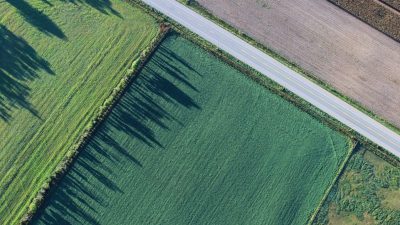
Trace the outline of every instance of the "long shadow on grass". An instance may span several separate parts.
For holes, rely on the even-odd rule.
[[[119,17],[122,18],[121,14],[112,7],[112,4],[110,0],[62,0],[60,1],[69,2],[75,4],[85,4],[94,8],[104,14],[108,14],[107,15],[111,14]]]
[[[27,109],[34,115],[38,116],[36,111],[28,101],[28,97],[31,89],[27,86],[27,82],[31,81],[39,77],[37,73],[39,71],[45,71],[49,74],[54,74],[50,67],[49,63],[38,55],[34,49],[23,39],[15,35],[3,25],[0,25],[0,119],[6,121],[10,120],[10,113],[13,108],[21,107]]]
[[[164,151],[165,144],[157,138],[158,132],[171,130],[169,124],[173,123],[184,126],[170,109],[182,108],[182,110],[200,110],[201,108],[188,93],[198,93],[197,89],[190,81],[191,77],[201,75],[193,69],[187,61],[164,47],[160,47],[133,83],[127,90],[110,115],[100,126],[92,137],[87,146],[82,150],[70,169],[60,182],[58,187],[54,189],[34,219],[32,224],[100,224],[98,220],[98,210],[111,206],[110,199],[117,197],[119,201],[124,201],[124,192],[130,190],[135,187],[120,186],[120,176],[124,176],[124,179],[132,179],[135,170],[139,170],[147,166],[139,158],[135,156],[138,152],[150,149],[157,151]]]
[[[49,35],[53,35],[64,40],[66,37],[62,30],[46,15],[30,5],[29,3],[24,0],[6,0],[8,3],[15,7],[18,11],[24,18],[29,23],[40,31],[45,33]]]
[[[61,39],[66,39],[67,37],[58,25],[46,15],[42,12],[35,8],[25,0],[4,0],[17,9],[20,14],[29,23],[40,31],[48,35],[52,35],[57,37]],[[110,0],[58,0],[61,1],[72,3],[76,5],[80,4],[84,4],[89,6],[99,11],[104,14],[110,15],[111,14],[122,18],[119,12],[112,8],[112,4]],[[54,6],[51,1],[45,0],[40,0],[45,3],[50,7]]]

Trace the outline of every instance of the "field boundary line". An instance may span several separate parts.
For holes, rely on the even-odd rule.
[[[400,33],[396,32],[399,25],[397,22],[399,21],[400,11],[396,9],[389,4],[380,0],[369,0],[366,2],[360,2],[361,5],[355,6],[350,5],[355,2],[349,4],[338,0],[327,0],[332,4],[337,7],[361,21],[367,25],[378,31],[397,42],[400,42]],[[379,11],[384,10],[383,12],[384,16],[380,19],[379,16],[374,15],[375,10]],[[385,20],[382,25],[380,20],[384,20]],[[366,6],[370,6],[372,8],[366,8]]]
[[[236,59],[216,46],[206,41],[196,34],[147,5],[139,0],[126,0],[129,2],[135,3],[141,7],[150,14],[160,21],[170,23],[174,30],[190,40],[204,48],[217,57],[245,74],[249,78],[254,80],[259,84],[298,107],[300,110],[304,111],[319,121],[323,124],[327,125],[331,128],[340,132],[349,137],[351,145],[347,155],[338,169],[336,176],[331,182],[331,184],[327,189],[319,205],[310,217],[309,222],[312,223],[315,219],[333,188],[336,183],[344,172],[347,164],[354,152],[361,146],[370,150],[383,159],[395,166],[400,166],[400,160],[395,156],[386,150],[378,146],[339,121],[325,113],[286,89],[272,80],[264,76],[252,68]],[[346,96],[342,96],[333,89],[328,89],[328,91],[339,97],[359,109],[365,113],[366,109],[360,108],[361,106],[354,105]],[[399,133],[399,129],[389,124],[391,129]],[[326,84],[314,82],[326,89]],[[371,116],[372,113],[368,112],[366,114],[376,119],[376,115]],[[296,70],[295,65],[291,65],[288,67]],[[307,78],[312,79],[312,77],[306,76]],[[290,62],[286,61],[285,65]],[[305,74],[304,70],[301,74]],[[382,123],[380,119],[377,120]]]
[[[75,161],[82,149],[86,146],[97,129],[108,116],[125,92],[127,87],[131,84],[146,64],[158,47],[161,42],[166,38],[169,31],[169,27],[161,23],[160,26],[160,30],[156,36],[154,37],[152,41],[136,58],[132,59],[132,63],[130,67],[127,68],[126,73],[116,86],[111,92],[109,96],[100,107],[97,115],[90,121],[77,142],[66,154],[63,160],[59,164],[56,169],[43,185],[32,202],[31,202],[27,211],[20,222],[21,225],[29,224],[40,209],[51,191],[65,175],[69,171],[70,167]]]
[[[374,113],[370,110],[366,108],[359,102],[343,94],[335,89],[334,87],[320,79],[309,71],[305,70],[298,65],[294,62],[284,57],[278,53],[267,46],[262,44],[246,34],[221,19],[217,17],[208,10],[202,6],[195,0],[177,0],[191,9],[203,16],[212,21],[223,28],[229,31],[240,38],[278,61],[286,66],[302,75],[306,78],[317,84],[323,88],[359,110],[376,120],[396,133],[400,134],[400,127],[396,126]]]
[[[167,17],[145,4],[140,1],[142,0],[127,0],[127,1],[137,5],[154,17],[161,23],[168,23],[173,28],[171,32],[176,32],[190,41],[198,45],[224,62],[243,73],[247,78],[251,79],[268,90],[293,104],[298,108],[316,119],[320,122],[339,132],[346,135],[351,139],[356,139],[356,136],[352,133],[352,129],[344,125],[340,122],[296,95],[269,78],[262,75],[262,74],[215,46],[176,22],[171,20]]]
[[[317,207],[311,215],[307,223],[307,225],[312,225],[316,217],[325,203],[334,186],[335,185],[336,185],[341,176],[344,172],[346,168],[348,162],[351,157],[360,145],[360,143],[356,141],[352,141],[349,143],[350,145],[347,155],[339,167],[337,172],[334,178],[326,190],[320,202]]]
[[[377,145],[334,118],[307,102],[269,78],[265,78],[262,74],[210,43],[199,36],[146,4],[140,0],[124,0],[137,5],[161,22],[168,23],[179,33],[201,46],[229,64],[247,75],[268,89],[279,95],[294,104],[298,107],[316,118],[323,123],[328,125],[334,129],[344,133],[353,139],[357,139],[366,147],[373,150],[377,154],[395,166],[400,165],[400,159],[388,151]],[[260,44],[249,37],[213,15],[201,6],[194,0],[189,0],[189,5],[191,9],[211,20],[223,28],[229,31],[258,49],[277,60],[291,69],[301,74],[306,78],[338,97],[387,127],[400,135],[400,129],[381,118],[364,108],[357,102],[343,95],[327,84],[318,79],[292,62],[286,59],[267,47]],[[183,0],[177,0],[180,2],[186,2]],[[196,4],[200,9],[195,8]],[[204,11],[198,11],[202,9]]]

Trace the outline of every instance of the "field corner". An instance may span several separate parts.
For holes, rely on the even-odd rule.
[[[337,172],[334,178],[326,190],[320,202],[317,207],[311,215],[307,223],[307,225],[312,225],[316,217],[326,201],[329,194],[334,186],[338,181],[340,177],[344,172],[347,164],[352,155],[360,148],[360,143],[354,139],[350,139],[349,142],[349,149],[347,154],[343,161],[339,167]]]

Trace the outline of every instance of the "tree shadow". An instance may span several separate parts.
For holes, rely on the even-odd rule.
[[[75,5],[80,4],[85,4],[99,11],[104,14],[108,15],[111,14],[120,18],[122,18],[121,14],[112,7],[112,4],[110,0],[62,0],[60,1],[69,2],[75,4]]]
[[[59,26],[46,15],[34,7],[24,0],[4,0],[11,5],[16,8],[22,17],[29,23],[37,29],[42,32],[48,35],[53,36],[66,40],[67,38],[66,36]],[[84,4],[89,6],[95,9],[104,14],[109,15],[113,15],[122,18],[121,14],[113,8],[110,0],[60,0],[58,1],[68,2],[76,5],[80,4]],[[53,5],[50,1],[46,0],[40,0],[44,3],[51,7]]]
[[[5,121],[9,121],[11,109],[20,107],[29,110],[33,115],[38,116],[37,112],[29,102],[28,99],[30,93],[30,89],[25,83],[39,78],[37,72],[41,70],[53,75],[54,73],[51,69],[49,63],[38,55],[36,51],[23,39],[15,35],[3,25],[0,25],[0,118]]]
[[[135,155],[139,151],[156,150],[165,150],[165,144],[160,141],[158,135],[160,131],[170,131],[170,124],[176,124],[180,127],[184,126],[174,114],[176,107],[180,107],[186,110],[201,110],[200,106],[195,102],[191,93],[197,93],[198,89],[191,83],[191,78],[201,75],[184,59],[180,58],[168,49],[160,46],[145,67],[139,73],[112,110],[110,114],[98,128],[60,182],[58,187],[54,188],[45,202],[33,219],[31,224],[99,224],[97,209],[109,207],[109,198],[123,195],[125,191],[130,191],[124,186],[120,187],[120,179],[116,178],[121,175],[121,169],[128,167],[135,170],[147,167]]]
[[[41,0],[41,1],[49,6],[53,6],[53,4],[47,0]]]
[[[24,18],[29,23],[40,31],[48,35],[53,35],[61,39],[66,39],[66,37],[62,30],[47,16],[41,12],[30,5],[30,4],[23,0],[4,0],[7,2],[18,10],[18,11]]]

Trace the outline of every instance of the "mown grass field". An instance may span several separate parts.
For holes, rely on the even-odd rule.
[[[0,224],[17,224],[44,182],[54,170],[67,151],[78,139],[87,124],[95,115],[112,90],[123,77],[133,61],[158,33],[158,26],[152,18],[122,1],[86,0],[47,1],[41,0],[23,1],[17,0],[0,1],[0,151]]]
[[[399,224],[400,220],[400,168],[392,165],[377,156],[372,152],[361,149],[351,157],[343,174],[333,188],[317,217],[313,224],[339,224],[348,225],[358,224],[362,225],[367,224]]]
[[[346,138],[326,127],[306,114],[192,43],[178,35],[170,35],[160,46],[109,116],[100,127],[59,185],[51,194],[34,220],[32,224],[169,224],[173,225],[202,224],[304,224],[314,211],[349,150],[349,144]]]

